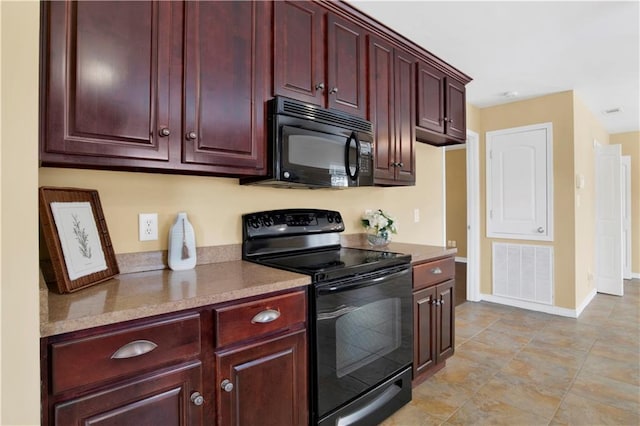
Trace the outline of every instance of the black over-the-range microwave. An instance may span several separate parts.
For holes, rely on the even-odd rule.
[[[372,123],[356,116],[283,97],[276,97],[268,102],[268,176],[240,178],[240,183],[286,187],[326,188],[341,188],[373,185],[373,136]]]

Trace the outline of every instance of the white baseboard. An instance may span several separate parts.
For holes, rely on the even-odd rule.
[[[640,273],[634,272],[632,272],[632,279],[640,279]]]
[[[465,257],[455,257],[455,262],[465,263],[466,265],[467,261],[467,258]]]
[[[596,294],[595,288],[585,299],[580,305],[579,309],[572,309],[555,306],[536,303],[487,294],[480,294],[481,300],[534,311],[573,318],[577,318],[586,307]]]
[[[589,304],[597,294],[597,289],[594,288],[585,298],[576,310],[576,318],[578,317]]]

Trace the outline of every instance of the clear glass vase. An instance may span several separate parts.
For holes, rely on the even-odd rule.
[[[375,229],[371,229],[367,231],[367,240],[370,245],[374,247],[383,247],[388,245],[391,240],[391,233],[387,230],[382,230],[376,231]]]

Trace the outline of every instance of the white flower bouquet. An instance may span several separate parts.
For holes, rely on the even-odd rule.
[[[394,217],[380,209],[375,210],[366,210],[361,218],[361,225],[367,230],[368,236],[368,241],[373,245],[387,245],[391,238],[391,233],[397,233],[398,228],[397,223]]]

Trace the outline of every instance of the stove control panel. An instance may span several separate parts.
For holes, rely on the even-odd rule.
[[[268,237],[276,237],[334,232],[340,232],[344,231],[344,225],[340,213],[336,211],[313,209],[288,209],[284,210],[277,210],[258,212],[246,214],[242,216],[243,226],[243,236],[245,240],[248,239]]]

